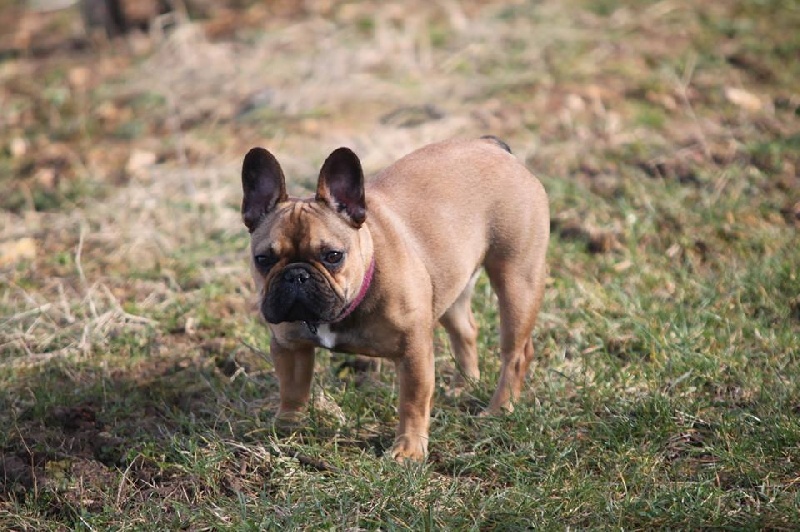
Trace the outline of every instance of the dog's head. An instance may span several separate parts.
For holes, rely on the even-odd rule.
[[[317,324],[335,322],[348,312],[350,304],[357,298],[372,260],[371,241],[365,227],[366,209],[363,172],[358,157],[347,148],[338,148],[328,157],[321,169],[315,197],[304,199],[288,198],[283,171],[273,155],[263,148],[253,148],[244,158],[242,173],[243,196],[242,209],[243,220],[251,235],[251,259],[253,276],[260,296],[260,310],[267,322],[274,323],[301,321]]]

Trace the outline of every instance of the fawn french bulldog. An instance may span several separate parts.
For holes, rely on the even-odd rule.
[[[498,298],[502,365],[498,384],[486,412],[492,414],[513,409],[533,357],[531,334],[544,293],[549,225],[548,198],[542,185],[511,153],[506,144],[493,136],[474,140],[453,140],[429,145],[400,159],[366,183],[358,157],[346,147],[331,152],[321,169],[314,198],[289,198],[282,169],[274,156],[262,148],[253,148],[243,160],[243,220],[251,235],[252,269],[262,313],[271,331],[271,352],[280,388],[278,419],[299,420],[309,399],[316,347],[394,360],[399,384],[399,421],[391,456],[398,460],[422,460],[427,453],[430,415],[434,390],[433,330],[438,322],[447,330],[460,375],[457,384],[479,379],[476,324],[469,304],[479,269],[483,267]]]

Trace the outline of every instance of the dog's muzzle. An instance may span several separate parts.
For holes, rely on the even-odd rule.
[[[275,323],[301,321],[312,323],[318,323],[328,321],[337,306],[337,298],[322,275],[310,265],[305,263],[291,263],[279,272],[271,283],[268,291],[262,303],[262,313],[268,323]]]

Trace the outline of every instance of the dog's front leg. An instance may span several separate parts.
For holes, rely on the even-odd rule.
[[[399,384],[399,421],[395,441],[390,454],[397,461],[411,460],[422,461],[427,454],[431,409],[434,390],[434,360],[432,340],[415,342],[415,348],[408,350],[404,357],[395,362]]]
[[[271,354],[279,384],[280,404],[276,419],[282,422],[296,423],[300,421],[302,417],[309,400],[311,384],[314,370],[314,346],[294,347],[281,346],[273,337],[271,341]]]

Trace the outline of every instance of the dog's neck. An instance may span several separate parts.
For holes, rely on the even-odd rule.
[[[374,277],[375,265],[375,258],[373,257],[366,272],[359,291],[357,295],[340,316],[335,319],[332,323],[336,323],[342,321],[354,311],[363,300],[365,298]]]

